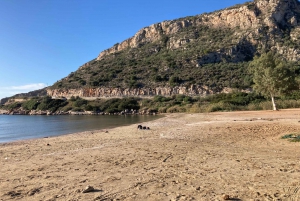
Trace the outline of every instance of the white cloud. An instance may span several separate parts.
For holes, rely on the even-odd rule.
[[[46,84],[42,83],[32,83],[34,84],[29,84],[17,86],[14,86],[0,87],[0,99],[5,97],[9,97],[14,95],[17,94],[21,93],[25,93],[39,89],[41,89],[47,86]]]
[[[30,91],[40,89],[46,87],[46,84],[42,83],[38,83],[34,84],[31,84],[19,86],[16,86],[6,87],[12,90],[32,90]]]

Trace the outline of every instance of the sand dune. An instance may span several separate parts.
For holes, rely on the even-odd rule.
[[[228,195],[231,200],[300,200],[300,143],[292,143],[279,138],[283,135],[293,133],[300,133],[300,109],[295,110],[244,112],[197,114],[172,114],[157,120],[145,123],[152,130],[137,130],[137,125],[116,128],[105,131],[79,133],[70,135],[9,143],[0,145],[0,200],[41,200],[45,201],[106,200],[224,200],[223,195]],[[87,186],[93,186],[92,192],[82,193]]]

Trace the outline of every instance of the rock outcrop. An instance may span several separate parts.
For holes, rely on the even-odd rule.
[[[256,0],[242,6],[237,6],[209,14],[198,15],[190,19],[186,18],[158,23],[144,28],[139,31],[132,37],[100,53],[96,60],[101,60],[106,56],[126,49],[127,48],[135,48],[144,45],[145,43],[154,42],[161,39],[166,35],[172,37],[172,35],[181,31],[182,29],[193,26],[195,27],[203,25],[216,28],[239,28],[239,32],[235,33],[247,36],[248,40],[255,44],[259,43],[256,39],[266,27],[268,28],[270,33],[278,32],[281,27],[295,27],[295,29],[299,30],[299,19],[298,14],[300,11],[299,2],[296,0]],[[184,43],[189,43],[189,39],[179,39],[181,40],[171,41],[169,49],[179,48]],[[295,60],[300,60],[300,55],[298,51],[296,58],[295,56],[291,56],[288,58]],[[293,37],[294,30],[291,36]],[[269,36],[271,39],[272,35]]]
[[[179,86],[181,87],[157,87],[152,89],[150,88],[136,88],[128,89],[130,88],[125,89],[119,88],[109,88],[105,87],[99,88],[92,88],[70,89],[47,89],[48,95],[55,98],[60,97],[71,98],[72,96],[76,97],[77,96],[85,98],[110,98],[133,97],[148,97],[157,95],[166,96],[178,95],[179,94],[191,96],[205,96],[211,94],[225,92],[223,93],[228,93],[233,90],[229,88],[225,88],[218,92],[213,91],[208,88],[210,87],[204,86],[199,86],[193,85],[189,87]]]

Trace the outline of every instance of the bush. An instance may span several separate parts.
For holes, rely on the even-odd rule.
[[[299,108],[300,106],[300,101],[296,100],[278,100],[276,103],[278,108],[280,109],[295,108]]]
[[[216,103],[208,105],[207,109],[206,107],[206,112],[210,112],[225,111],[231,111],[240,110],[240,108],[238,106],[227,103],[221,102],[220,103]]]
[[[158,107],[158,112],[161,113],[166,113],[167,112],[167,108],[165,107],[160,107],[159,109]]]
[[[83,112],[83,109],[78,107],[76,107],[71,110],[74,112]]]
[[[281,139],[287,139],[291,142],[300,142],[300,135],[298,134],[289,134],[282,136]]]
[[[262,110],[272,110],[273,108],[271,101],[267,101],[259,103],[259,107],[260,106]]]
[[[110,99],[101,104],[100,107],[101,111],[104,111],[110,113],[115,113],[123,111],[126,109],[130,110],[132,109],[137,110],[140,108],[139,103],[137,98],[122,98],[124,99],[112,98],[114,99]]]
[[[158,96],[154,96],[153,101],[156,102],[166,102],[172,100],[171,98],[163,96],[157,95]]]
[[[13,102],[15,103],[10,104],[7,108],[11,110],[12,109],[16,109],[20,107],[21,107],[22,103],[18,102]]]
[[[180,78],[177,76],[172,76],[169,80],[170,87],[171,86],[175,86],[181,83],[182,82],[181,78]]]
[[[77,100],[75,99],[79,97],[77,95],[77,97],[71,96],[71,98],[69,100],[73,102]]]
[[[70,106],[63,108],[63,112],[67,112],[72,110],[72,107]]]
[[[74,103],[75,108],[76,107],[80,107],[85,105],[89,102],[87,100],[83,99],[78,97],[78,99],[77,97]]]
[[[93,106],[92,106],[88,104],[88,105],[85,106],[85,110],[88,111],[93,111],[94,107],[93,109]]]
[[[30,100],[29,100],[25,102],[22,103],[22,105],[23,109],[28,110],[36,110],[38,106],[40,103],[38,99],[32,99]]]
[[[167,113],[181,113],[186,112],[186,108],[178,106],[178,105],[174,106],[173,106],[167,109]]]
[[[68,104],[68,102],[64,100],[58,99],[52,99],[51,97],[47,96],[43,98],[41,102],[38,106],[37,109],[40,110],[44,110],[42,111],[48,110],[52,112],[54,112],[59,108],[63,107]]]
[[[215,112],[224,110],[224,108],[223,108],[218,104],[212,104],[214,105],[209,105],[211,106],[207,107],[207,112]]]
[[[119,102],[118,108],[121,112],[122,111],[126,109],[131,109],[138,110],[140,107],[138,102],[137,99],[133,98],[123,98],[125,99],[120,99],[120,104]]]
[[[245,108],[248,110],[254,111],[255,110],[262,110],[262,108],[259,103],[251,103]]]

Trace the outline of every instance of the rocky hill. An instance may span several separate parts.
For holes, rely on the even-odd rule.
[[[70,74],[47,89],[48,95],[57,97],[61,96],[68,97],[74,96],[87,97],[113,97],[167,95],[179,94],[192,95],[203,95],[221,92],[227,92],[234,88],[247,91],[251,86],[252,78],[247,70],[248,62],[252,60],[254,56],[266,51],[272,50],[277,52],[285,59],[295,62],[295,66],[299,66],[300,56],[300,3],[296,0],[256,0],[244,4],[209,13],[158,23],[142,29],[132,37],[100,53],[98,57],[80,67],[77,71]],[[299,69],[295,68],[295,73],[299,73]]]
[[[21,99],[25,97],[42,97],[47,96],[47,92],[46,88],[42,88],[44,89],[35,90],[27,93],[22,93],[14,95],[14,96],[1,99],[0,100],[0,105],[3,104],[5,104],[7,102],[11,99]]]

